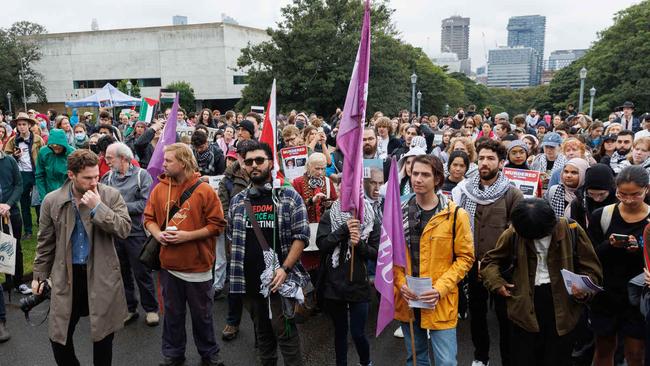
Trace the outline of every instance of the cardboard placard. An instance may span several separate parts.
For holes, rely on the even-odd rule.
[[[282,161],[282,165],[284,173],[284,177],[290,182],[294,179],[304,174],[306,167],[306,163],[308,155],[308,151],[306,146],[298,146],[296,147],[290,147],[280,150]]]
[[[523,194],[525,198],[532,198],[539,197],[539,191],[540,171],[526,170],[510,168],[503,168],[503,174],[509,179],[510,183],[519,189]]]

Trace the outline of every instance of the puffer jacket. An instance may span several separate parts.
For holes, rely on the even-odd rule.
[[[439,199],[443,200],[442,204],[446,205],[443,209],[432,217],[426,225],[420,238],[420,248],[419,277],[432,279],[433,286],[440,294],[440,299],[434,309],[421,309],[421,327],[425,329],[436,330],[452,329],[456,327],[458,319],[458,303],[459,297],[457,284],[463,279],[474,263],[474,251],[473,238],[467,212],[460,207],[456,213],[455,228],[455,239],[452,244],[454,220],[457,205],[439,195]],[[406,269],[395,266],[394,270],[395,302],[395,319],[404,322],[409,321],[411,312],[406,301],[401,296],[400,288],[406,284]],[[416,204],[413,199],[401,206],[403,215],[408,215],[408,203]],[[406,251],[407,267],[411,260],[409,251]]]

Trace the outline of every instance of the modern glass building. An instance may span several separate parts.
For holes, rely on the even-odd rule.
[[[470,72],[469,51],[469,32],[470,18],[465,18],[458,16],[454,16],[442,20],[441,31],[441,53],[455,53],[462,64],[461,71],[467,74]]]
[[[526,16],[516,16],[510,18],[507,26],[508,34],[508,39],[507,43],[508,47],[530,47],[536,51],[536,72],[532,85],[536,85],[540,84],[543,67],[545,37],[546,17],[539,15],[530,15]]]
[[[530,47],[502,47],[489,51],[487,86],[490,87],[513,88],[521,88],[533,85],[538,74],[538,62],[536,50]]]

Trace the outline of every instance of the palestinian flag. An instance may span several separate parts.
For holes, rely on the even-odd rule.
[[[139,114],[139,120],[147,123],[151,123],[153,119],[155,113],[156,105],[158,104],[158,100],[147,98],[142,98]]]

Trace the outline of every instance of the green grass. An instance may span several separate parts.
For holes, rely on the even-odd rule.
[[[35,254],[37,242],[36,238],[38,230],[38,223],[36,217],[35,210],[32,209],[32,217],[33,231],[32,238],[28,240],[21,240],[21,244],[23,253],[24,273],[25,277],[29,274],[31,276]],[[0,274],[0,283],[4,281],[4,274]]]

